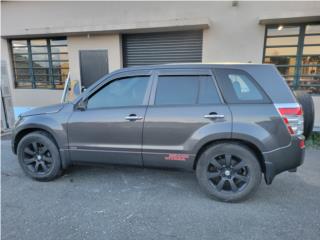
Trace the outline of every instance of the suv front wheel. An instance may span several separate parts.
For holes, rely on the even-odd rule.
[[[236,143],[219,143],[207,148],[201,155],[197,164],[196,173],[199,184],[211,197],[217,200],[227,202],[235,202],[243,200],[247,198],[256,191],[261,181],[261,169],[258,160],[253,152],[246,146]]]
[[[59,153],[58,149],[51,136],[45,132],[37,131],[28,134],[22,138],[18,145],[17,151],[19,162],[22,168],[27,175],[39,181],[49,181],[61,175],[62,171],[61,166],[61,162]]]

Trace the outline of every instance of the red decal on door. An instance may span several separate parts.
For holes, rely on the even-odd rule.
[[[165,160],[169,160],[180,161],[186,161],[189,157],[189,155],[187,154],[167,154],[169,155],[165,157]]]

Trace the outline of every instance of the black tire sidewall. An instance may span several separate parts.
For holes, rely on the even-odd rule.
[[[256,157],[249,148],[245,146],[237,144],[229,143],[220,143],[210,147],[202,153],[197,164],[196,173],[198,181],[200,185],[205,191],[209,196],[217,200],[225,202],[237,202],[246,199],[256,191],[261,182],[262,174],[260,165]],[[225,153],[229,153],[242,159],[247,165],[249,169],[250,173],[250,179],[248,184],[242,191],[234,193],[232,192],[219,191],[214,188],[207,178],[207,169],[209,164],[209,160],[214,157]]]
[[[296,91],[295,94],[296,97],[299,103],[302,107],[304,115],[304,136],[305,136],[307,140],[311,134],[313,130],[315,113],[314,108],[314,103],[311,95],[305,92],[300,91]]]
[[[22,138],[18,145],[17,152],[19,163],[25,173],[32,178],[33,178],[40,181],[48,181],[53,179],[60,175],[61,169],[61,164],[60,155],[57,147],[53,141],[46,135],[42,133],[38,132],[34,133],[31,133]],[[25,164],[23,158],[23,152],[26,146],[32,142],[34,142],[34,141],[38,142],[46,146],[50,152],[53,160],[51,168],[49,172],[44,174],[38,174],[31,171],[28,168]]]

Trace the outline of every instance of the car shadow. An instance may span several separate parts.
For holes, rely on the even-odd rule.
[[[165,193],[168,198],[170,194],[174,195],[178,194],[200,199],[207,201],[211,199],[201,190],[196,178],[194,172],[188,172],[179,170],[152,168],[145,168],[128,166],[110,165],[97,165],[93,166],[79,165],[68,168],[60,181],[68,181],[74,184],[87,185],[101,183],[105,188],[120,192],[130,192],[138,190],[147,195],[154,194],[155,191]],[[296,201],[304,197],[304,191],[314,191],[316,187],[304,181],[301,177],[291,173],[284,173],[276,177],[272,185],[266,185],[263,179],[257,193],[246,201],[238,204],[255,203],[272,203],[276,204],[280,202]],[[320,194],[320,186],[317,186],[318,191]],[[300,189],[304,189],[303,193]]]

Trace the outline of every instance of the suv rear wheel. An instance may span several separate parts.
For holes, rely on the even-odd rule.
[[[59,152],[57,147],[50,135],[44,132],[37,131],[37,132],[30,133],[23,137],[19,143],[17,150],[19,162],[22,168],[27,175],[37,180],[42,181],[49,181],[61,175],[61,162]]]
[[[227,202],[235,202],[243,200],[247,198],[256,191],[261,181],[261,169],[258,160],[253,152],[248,147],[235,143],[219,143],[207,148],[201,155],[197,164],[196,173],[199,184],[211,197],[217,200]]]

